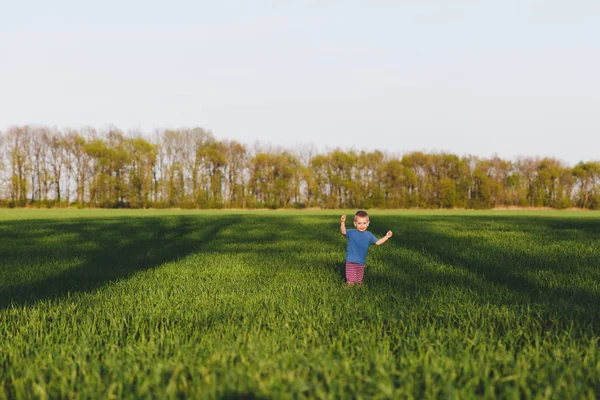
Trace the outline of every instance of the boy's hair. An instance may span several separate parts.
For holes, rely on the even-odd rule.
[[[357,211],[354,217],[354,219],[355,221],[357,217],[366,218],[368,219],[369,217],[368,213],[366,211],[360,210],[358,211]]]

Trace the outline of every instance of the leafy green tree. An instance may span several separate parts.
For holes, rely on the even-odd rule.
[[[573,168],[573,175],[576,179],[577,199],[578,204],[580,208],[600,209],[600,200],[598,192],[598,186],[600,183],[600,162],[580,162]]]
[[[414,169],[404,164],[407,158],[403,157],[401,162],[404,167],[404,175],[405,177],[404,182],[407,195],[407,208],[418,207],[419,203],[419,180]]]
[[[147,208],[151,202],[153,179],[153,171],[156,165],[157,159],[157,146],[141,137],[127,139],[124,144],[130,156],[130,162],[128,174],[129,176],[129,202],[132,207],[139,208]]]
[[[245,175],[246,165],[248,161],[248,154],[245,146],[235,141],[226,141],[224,145],[226,163],[225,172],[226,189],[227,194],[225,198],[225,206],[230,207],[237,207],[246,208],[246,188]]]
[[[560,209],[572,207],[574,203],[572,198],[573,188],[575,184],[575,180],[573,174],[572,168],[569,167],[563,164],[560,175],[558,186],[558,190],[555,202],[552,206]]]
[[[472,190],[471,207],[477,209],[485,209],[493,207],[494,200],[493,196],[494,184],[490,180],[484,169],[482,169],[480,165],[477,165],[472,176]]]
[[[270,177],[270,158],[268,153],[257,153],[249,160],[250,178],[250,188],[252,195],[253,193],[255,203],[264,207],[269,201],[272,190],[272,183]]]
[[[358,176],[353,172],[356,170],[357,156],[354,151],[345,152],[339,149],[335,149],[329,156],[330,166],[328,169],[328,177],[331,187],[332,197],[331,201],[334,208],[360,206],[358,202],[361,196],[360,190],[362,182],[360,174]]]
[[[520,174],[513,167],[507,178],[505,189],[506,206],[524,206],[527,202],[524,192],[520,189],[524,186],[522,183],[522,178]]]
[[[490,159],[479,159],[477,166],[480,170],[484,172],[487,177],[487,186],[489,190],[489,203],[488,207],[494,207],[501,206],[506,204],[506,189],[508,182],[508,177],[511,170],[511,166],[510,162],[505,161],[496,156]]]
[[[368,152],[362,151],[359,155],[355,157],[355,167],[358,185],[358,192],[351,196],[355,201],[352,205],[365,208],[376,207],[383,207],[385,198],[383,184],[385,172],[384,157],[383,153],[379,151]]]
[[[122,131],[112,127],[107,133],[106,140],[109,152],[109,166],[110,189],[112,194],[110,202],[113,207],[124,207],[128,205],[126,200],[129,196],[127,180],[128,174],[128,167],[131,161],[131,156],[128,150],[127,141]]]
[[[328,202],[332,193],[330,178],[331,159],[330,155],[318,154],[310,159],[311,182],[309,182],[309,190],[314,193],[314,203],[320,207],[329,208],[334,205]]]
[[[273,175],[275,194],[273,201],[271,204],[277,207],[289,207],[294,196],[297,191],[297,186],[296,182],[299,163],[298,160],[290,153],[286,151],[278,154],[273,154],[271,157]]]
[[[455,155],[441,153],[443,154],[436,154],[428,155],[425,160],[426,164],[428,188],[430,188],[426,196],[428,200],[427,202],[429,207],[440,208],[455,208],[459,202],[459,195],[457,191],[457,185],[462,177],[462,173],[461,169],[462,165],[461,160]]]
[[[569,171],[560,161],[554,158],[545,157],[538,162],[536,189],[540,192],[539,196],[542,200],[545,207],[562,208],[568,207],[570,202],[566,198],[568,194],[565,189],[565,185],[569,187]]]
[[[385,162],[384,167],[383,190],[384,190],[385,206],[391,208],[405,208],[409,206],[408,188],[405,182],[407,178],[405,174],[405,168],[401,161],[396,159],[392,159]]]
[[[538,207],[543,205],[543,201],[537,188],[539,187],[537,178],[538,168],[538,159],[531,157],[519,157],[515,164],[515,168],[520,177],[519,182],[522,184],[521,189],[524,194],[524,205],[532,207]]]
[[[428,208],[427,197],[429,197],[428,188],[428,174],[427,172],[428,156],[422,152],[413,152],[403,156],[401,162],[407,169],[405,172],[411,207],[422,208]]]
[[[209,203],[211,207],[216,207],[223,204],[223,186],[226,166],[227,164],[225,145],[221,142],[217,141],[212,141],[202,150],[202,155],[208,174],[208,180],[209,184],[207,188],[207,193],[209,193]]]
[[[94,138],[84,144],[84,150],[87,156],[91,157],[91,180],[89,184],[90,200],[91,205],[95,207],[110,207],[111,194],[110,183],[110,167],[111,157],[110,150],[104,141],[99,138]]]
[[[95,136],[95,131],[90,128],[78,132],[74,130],[70,130],[64,135],[65,156],[63,159],[66,163],[66,168],[69,175],[74,175],[75,184],[76,200],[80,207],[83,207],[86,197],[86,185],[93,179],[92,172],[92,157],[86,150],[88,142],[87,137],[91,138]],[[68,186],[70,178],[67,183]]]
[[[185,201],[185,182],[186,170],[185,166],[186,160],[184,156],[189,144],[184,135],[180,130],[165,130],[161,137],[160,169],[161,173],[161,198],[167,207],[178,206],[182,206]]]

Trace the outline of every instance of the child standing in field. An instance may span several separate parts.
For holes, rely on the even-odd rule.
[[[378,240],[371,232],[367,231],[369,224],[369,217],[367,212],[363,211],[357,211],[354,217],[354,225],[357,229],[351,229],[347,230],[345,225],[346,215],[341,215],[341,220],[340,231],[348,240],[346,255],[346,277],[348,285],[361,284],[364,276],[364,271],[368,249],[371,244],[380,245],[386,242],[392,235],[392,230],[388,231],[386,235]]]

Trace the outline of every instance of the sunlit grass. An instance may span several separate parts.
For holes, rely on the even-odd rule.
[[[370,249],[363,288],[347,288],[343,276],[345,241],[339,233],[339,212],[235,212],[71,210],[67,211],[1,210],[0,219],[0,398],[299,398],[474,398],[597,398],[600,392],[600,214],[577,212],[455,212],[371,211],[371,230],[379,237],[392,228],[395,236],[384,245]]]

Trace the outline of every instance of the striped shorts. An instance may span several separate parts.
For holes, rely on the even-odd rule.
[[[365,265],[351,262],[346,262],[346,278],[348,285],[361,284],[364,276],[364,271]]]

